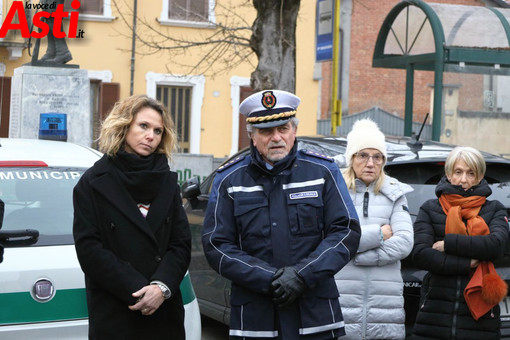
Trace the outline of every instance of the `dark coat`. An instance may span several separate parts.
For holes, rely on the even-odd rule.
[[[231,338],[247,339],[260,337],[286,339],[332,339],[344,334],[344,325],[338,298],[338,291],[333,277],[351,258],[356,252],[360,237],[360,228],[357,215],[338,167],[331,160],[319,155],[300,150],[296,153],[294,149],[289,156],[277,164],[271,171],[266,170],[264,164],[256,158],[248,157],[237,160],[220,168],[215,178],[205,218],[202,240],[205,254],[213,269],[232,281],[230,333]],[[270,290],[270,284],[277,269],[292,265],[306,282],[307,289],[293,306],[278,309],[274,306]],[[287,331],[296,335],[289,336]]]
[[[73,230],[78,258],[85,275],[89,316],[89,339],[184,339],[184,310],[179,286],[188,268],[190,257],[190,247],[191,237],[187,218],[183,209],[176,174],[171,171],[165,178],[159,193],[152,202],[146,220],[141,214],[136,204],[126,190],[112,175],[112,161],[105,156],[84,174],[74,189],[74,225]],[[127,307],[136,303],[131,294],[149,284],[154,280],[162,281],[168,286],[172,294],[171,298],[165,301],[152,316],[144,316],[138,311],[132,311]]]
[[[490,234],[485,236],[468,236],[453,234],[445,235],[446,216],[436,198],[423,203],[414,225],[415,235],[415,243],[412,253],[413,260],[417,267],[428,271],[424,278],[421,293],[420,307],[414,328],[414,339],[500,339],[499,305],[495,307],[477,321],[472,317],[464,298],[463,291],[470,279],[471,270],[470,265],[471,259],[493,261],[502,256],[508,236],[509,227],[506,218],[506,211],[503,205],[498,201],[487,201],[482,207],[479,214],[489,226]],[[492,192],[486,181],[482,180],[480,184],[466,191],[458,186],[451,185],[444,177],[435,189],[438,197],[443,193],[450,194],[459,194],[465,196],[483,196],[488,197]],[[444,239],[445,245],[445,252],[440,252],[431,248],[434,242]]]

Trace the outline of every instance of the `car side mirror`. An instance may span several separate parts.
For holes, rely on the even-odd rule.
[[[192,177],[183,183],[181,187],[182,195],[183,198],[187,199],[191,199],[195,198],[199,195],[201,194],[200,187],[200,181],[198,177]]]
[[[22,230],[10,230],[0,231],[0,243],[6,248],[10,247],[14,247],[25,246],[34,244],[38,241],[39,237],[39,231],[34,229],[24,229]]]

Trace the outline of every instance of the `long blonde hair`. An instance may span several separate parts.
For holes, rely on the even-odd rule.
[[[348,167],[342,170],[342,174],[348,189],[351,191],[355,192],[356,188],[355,184],[356,176],[353,166],[354,161],[352,158],[356,156],[353,155],[350,162]],[[381,167],[381,171],[376,181],[374,187],[374,194],[378,194],[380,191],[384,182],[386,174],[385,175],[384,169],[385,161]]]
[[[143,108],[148,107],[153,109],[161,114],[162,116],[164,130],[161,141],[155,152],[165,154],[170,160],[173,153],[177,147],[177,136],[174,127],[174,123],[170,115],[162,103],[145,95],[134,95],[116,103],[102,124],[99,138],[99,146],[100,150],[110,156],[114,156],[123,147],[127,132],[137,113]]]

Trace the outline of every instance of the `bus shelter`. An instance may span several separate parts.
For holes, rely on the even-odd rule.
[[[504,8],[428,3],[418,0],[402,0],[387,15],[379,32],[373,56],[373,67],[406,69],[406,89],[404,135],[411,136],[412,132],[413,100],[414,70],[434,71],[432,139],[438,141],[441,134],[443,91],[443,72],[450,72],[501,75],[510,75],[510,9]]]

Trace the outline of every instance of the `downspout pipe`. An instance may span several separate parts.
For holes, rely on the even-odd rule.
[[[131,60],[130,81],[130,95],[133,95],[134,89],[134,82],[135,62],[135,58],[136,36],[136,32],[137,10],[137,0],[134,0],[133,15],[132,37],[132,45]]]

